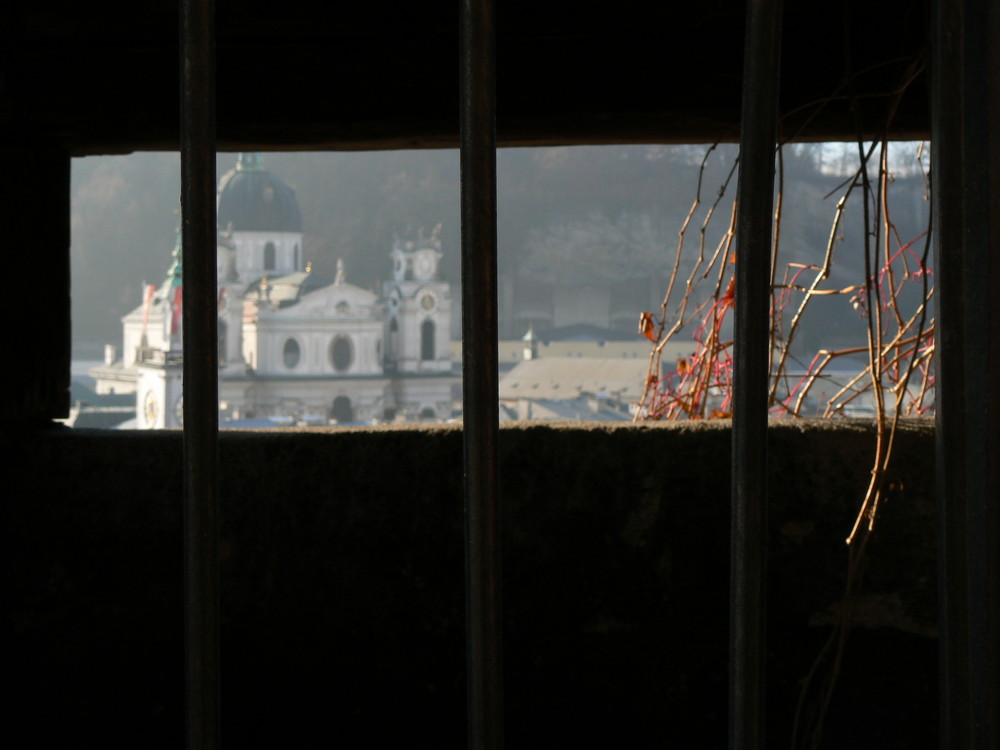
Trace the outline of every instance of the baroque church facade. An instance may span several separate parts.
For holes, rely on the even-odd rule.
[[[276,424],[334,424],[447,419],[452,412],[451,301],[449,284],[438,277],[441,244],[438,231],[396,241],[390,253],[392,272],[378,294],[348,283],[342,261],[338,261],[335,281],[325,285],[318,281],[302,258],[303,237],[300,212],[293,189],[266,170],[258,154],[240,154],[236,167],[221,178],[218,193],[219,394],[221,423],[268,418]],[[92,370],[99,393],[135,392],[137,428],[181,427],[183,402],[181,287],[182,250],[179,236],[165,282],[144,289],[142,303],[123,318],[122,358]]]

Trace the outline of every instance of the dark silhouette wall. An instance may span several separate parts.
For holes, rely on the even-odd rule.
[[[222,434],[223,733],[227,747],[298,746],[318,741],[344,747],[461,747],[464,742],[463,562],[460,431],[454,427],[276,431]],[[671,426],[517,425],[501,433],[507,735],[509,747],[724,747],[726,731],[730,432],[726,423],[689,423]],[[177,433],[85,432],[56,429],[3,436],[3,453],[20,468],[7,482],[5,540],[7,730],[17,747],[177,748],[183,741],[181,434]],[[893,488],[870,542],[854,602],[855,620],[828,717],[825,747],[935,747],[936,741],[932,423],[905,423],[890,478]],[[770,430],[769,739],[785,747],[800,686],[842,608],[847,552],[844,542],[868,480],[874,433],[869,424],[781,422]]]

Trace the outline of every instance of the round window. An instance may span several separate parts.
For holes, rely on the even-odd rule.
[[[346,371],[351,365],[353,358],[353,347],[350,339],[345,336],[337,336],[333,341],[330,347],[330,361],[335,371],[340,372]]]
[[[283,359],[285,367],[289,369],[296,367],[300,360],[300,347],[297,341],[293,337],[286,340],[283,349]]]

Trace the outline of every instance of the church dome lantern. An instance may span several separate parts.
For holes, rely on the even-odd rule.
[[[235,168],[224,175],[220,181],[217,210],[219,229],[225,231],[301,232],[301,218],[299,206],[292,188],[263,168],[263,157],[256,153],[240,153]]]

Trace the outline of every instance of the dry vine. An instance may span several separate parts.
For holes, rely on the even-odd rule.
[[[782,262],[781,232],[784,166],[783,147],[777,149],[778,190],[775,206],[771,275],[769,408],[773,418],[800,418],[829,372],[852,355],[866,354],[867,364],[851,374],[833,395],[820,400],[818,413],[827,418],[850,416],[864,398],[873,402],[876,440],[870,480],[849,536],[848,569],[843,616],[805,679],[793,729],[792,746],[818,747],[850,626],[852,594],[856,592],[866,544],[886,492],[886,478],[900,417],[933,412],[934,321],[930,308],[934,292],[929,264],[931,225],[916,237],[902,238],[889,212],[889,198],[893,176],[889,168],[889,140],[866,142],[858,138],[858,169],[826,197],[839,192],[821,261],[816,263]],[[690,419],[730,417],[732,410],[732,342],[726,335],[726,320],[734,308],[735,264],[734,242],[735,198],[724,204],[738,164],[733,164],[701,221],[697,248],[686,275],[681,273],[689,254],[688,236],[703,203],[705,166],[716,147],[711,146],[702,160],[694,200],[680,230],[667,289],[658,313],[642,313],[639,331],[653,343],[644,390],[635,419]],[[837,294],[849,300],[864,320],[864,343],[841,349],[819,349],[801,373],[792,373],[792,347],[815,298]],[[858,283],[845,287],[831,287],[828,282],[842,244],[845,209],[852,200],[861,204],[865,271]],[[692,327],[694,353],[670,366],[660,360],[667,344]],[[820,666],[832,654],[832,662],[818,694],[818,708],[802,727],[803,704]],[[727,227],[710,254],[706,237],[710,223],[721,213],[728,214]],[[925,183],[925,200],[929,182],[922,144],[915,157]],[[906,310],[903,289],[918,289],[917,300]],[[911,67],[896,98],[920,71]]]
[[[807,399],[836,360],[864,352],[869,363],[820,406],[823,417],[851,415],[851,405],[867,394],[874,402],[876,418],[883,423],[892,415],[892,427],[883,435],[889,443],[899,416],[930,413],[932,402],[933,319],[928,314],[934,288],[929,284],[929,231],[904,242],[889,216],[888,197],[892,176],[888,168],[888,141],[861,146],[859,167],[836,204],[822,261],[815,264],[786,262],[780,282],[776,277],[780,265],[781,189],[776,204],[771,293],[771,368],[769,404],[773,416],[803,417]],[[725,324],[734,304],[735,257],[733,252],[735,200],[729,204],[727,229],[709,256],[706,233],[731,186],[736,167],[735,162],[700,224],[698,245],[691,269],[682,277],[681,268],[692,223],[703,202],[703,174],[713,145],[702,160],[695,197],[680,231],[668,285],[658,316],[643,312],[639,330],[653,342],[646,384],[635,419],[727,418],[731,412],[732,384],[732,341],[725,336]],[[855,347],[818,351],[803,372],[791,378],[792,345],[814,297],[844,295],[867,320],[866,344]],[[842,288],[824,287],[834,263],[837,246],[842,240],[841,226],[845,205],[858,188],[866,205],[865,255],[867,280]],[[694,325],[693,354],[669,369],[661,360],[663,350],[685,328]],[[920,302],[904,316],[901,295],[906,285],[921,285]],[[877,487],[873,487],[859,517],[872,516],[868,506],[878,504]],[[869,176],[872,158],[877,151],[877,176]],[[779,148],[779,185],[783,173]],[[923,149],[916,155],[922,168]]]

